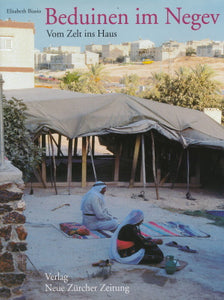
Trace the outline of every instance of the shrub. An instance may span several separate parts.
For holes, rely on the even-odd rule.
[[[5,155],[13,164],[15,166],[23,172],[23,177],[24,181],[28,181],[33,172],[33,169],[37,167],[41,160],[41,151],[38,147],[34,142],[30,133],[25,126],[25,121],[26,119],[25,112],[27,108],[22,100],[18,100],[14,98],[7,100],[3,97],[3,119],[4,129],[5,151]]]

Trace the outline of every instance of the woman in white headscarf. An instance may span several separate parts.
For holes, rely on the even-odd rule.
[[[162,261],[164,257],[162,252],[157,245],[153,240],[149,238],[145,238],[141,235],[139,226],[143,222],[144,216],[143,212],[140,210],[132,210],[128,215],[118,227],[114,233],[112,237],[110,251],[110,258],[115,260],[121,263],[132,264],[149,264],[158,263]]]
[[[85,194],[82,199],[81,204],[81,208],[83,216],[83,225],[85,225],[88,229],[93,230],[114,230],[117,228],[118,224],[117,220],[109,213],[105,205],[104,195],[106,191],[106,185],[105,183],[101,181],[97,181],[90,190],[90,191]]]

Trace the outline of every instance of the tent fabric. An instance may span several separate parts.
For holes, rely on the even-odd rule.
[[[27,106],[26,117],[27,115],[26,127],[33,133],[38,133],[45,128],[55,131],[69,138],[96,135],[101,135],[111,133],[125,134],[142,133],[154,129],[169,139],[180,142],[184,147],[193,146],[201,146],[224,149],[224,127],[202,112],[195,110],[180,107],[153,101],[123,94],[109,93],[111,94],[82,94],[69,91],[41,88],[35,88],[33,89],[10,90],[3,92],[7,99],[14,97],[17,99],[23,99]]]

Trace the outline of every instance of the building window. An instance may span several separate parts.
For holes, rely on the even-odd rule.
[[[11,37],[1,37],[0,35],[0,50],[5,50],[9,51],[12,50],[12,44],[13,38]]]

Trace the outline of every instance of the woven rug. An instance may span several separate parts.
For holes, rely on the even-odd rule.
[[[109,238],[112,236],[113,232],[110,231],[100,230],[95,231],[91,230],[89,235],[83,235],[73,234],[74,231],[82,226],[84,226],[79,223],[73,222],[65,222],[67,223],[62,223],[60,224],[60,228],[68,237],[82,239],[96,239],[105,238]]]
[[[153,222],[147,222],[140,225],[141,233],[144,237],[161,237],[166,236],[179,237],[183,236],[188,237],[209,237],[210,235],[197,229],[192,227],[193,226],[186,225],[176,222],[157,223]],[[82,239],[91,239],[110,238],[114,233],[110,231],[101,230],[91,230],[89,235],[83,235],[83,236],[76,234],[72,233],[81,226],[83,226],[79,223],[73,222],[67,222],[65,223],[61,223],[60,226],[61,231],[68,237]]]
[[[222,210],[213,210],[211,211],[206,211],[208,214],[219,217],[224,217],[224,211]]]
[[[179,237],[177,236],[194,237],[209,237],[210,235],[192,226],[183,224],[179,222],[174,222],[171,221],[167,222],[161,222],[155,223],[157,222],[151,222],[143,223],[141,226],[141,230],[143,235],[146,236],[156,237],[169,236],[174,236]]]

